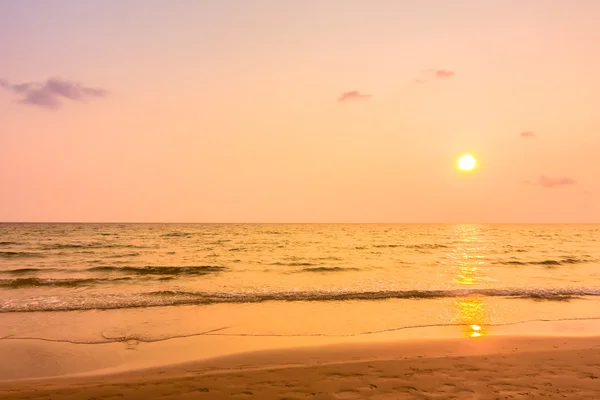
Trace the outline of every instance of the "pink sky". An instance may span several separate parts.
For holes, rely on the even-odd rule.
[[[275,222],[600,222],[600,29],[600,1],[382,0],[128,1],[26,0],[0,3],[0,221]],[[481,167],[473,174],[458,173],[455,160],[466,151],[478,157]]]

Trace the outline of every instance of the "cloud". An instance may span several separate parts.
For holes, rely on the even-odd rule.
[[[107,91],[103,89],[88,87],[76,82],[69,81],[58,78],[51,78],[43,82],[34,82],[28,83],[12,84],[0,78],[0,87],[12,92],[19,97],[19,103],[41,107],[54,110],[59,108],[65,99],[73,101],[84,102],[91,99],[104,97],[107,95]]]
[[[527,138],[535,138],[536,136],[536,134],[534,132],[530,131],[525,131],[520,133],[520,137]]]
[[[342,102],[360,100],[366,100],[373,96],[366,94],[360,93],[359,91],[355,90],[351,91],[349,91],[344,93],[338,98],[338,102]]]
[[[557,178],[553,178],[542,175],[538,180],[534,182],[530,181],[525,181],[526,184],[544,187],[545,188],[551,188],[563,186],[574,185],[578,182],[572,178],[566,177]]]
[[[412,81],[415,84],[423,84],[428,83],[435,80],[442,79],[448,79],[452,78],[456,75],[455,71],[444,69],[430,69],[422,71],[423,77],[417,78]]]
[[[541,176],[539,180],[539,184],[544,187],[549,188],[560,186],[569,185],[573,185],[577,182],[573,179],[568,177],[556,178],[552,178],[544,176]]]
[[[438,70],[433,70],[434,73],[436,78],[440,78],[441,79],[454,77],[456,75],[455,71],[448,70],[442,69],[436,69]]]

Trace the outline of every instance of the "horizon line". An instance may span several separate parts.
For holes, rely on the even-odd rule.
[[[600,221],[596,222],[163,222],[155,221],[151,222],[135,221],[0,221],[0,224],[153,224],[192,225],[194,224],[199,225],[203,224],[210,225],[239,225],[243,224],[250,225],[298,225],[302,224],[313,225],[340,225],[344,224],[349,225],[357,225],[361,224],[370,225],[382,225],[386,224],[391,225],[599,225]]]

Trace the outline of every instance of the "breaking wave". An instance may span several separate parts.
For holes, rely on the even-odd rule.
[[[99,309],[98,310],[189,305],[201,305],[243,303],[257,303],[270,301],[293,302],[334,301],[370,301],[396,299],[408,299],[421,300],[447,298],[484,297],[500,297],[520,299],[529,299],[535,301],[567,301],[588,296],[600,296],[600,288],[554,289],[540,289],[481,289],[435,290],[381,291],[353,292],[287,292],[253,293],[195,292],[166,290],[133,294],[89,294],[82,296],[64,298],[50,297],[45,302],[38,299],[26,302],[0,304],[0,312],[66,311]],[[25,285],[41,281],[36,278],[19,280],[21,285]],[[72,283],[54,281],[51,286],[68,285]]]

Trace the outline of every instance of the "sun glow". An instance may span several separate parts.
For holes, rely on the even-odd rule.
[[[458,161],[458,169],[462,171],[471,171],[475,169],[477,165],[477,161],[476,160],[473,156],[469,154],[464,154],[466,155],[461,156]]]

